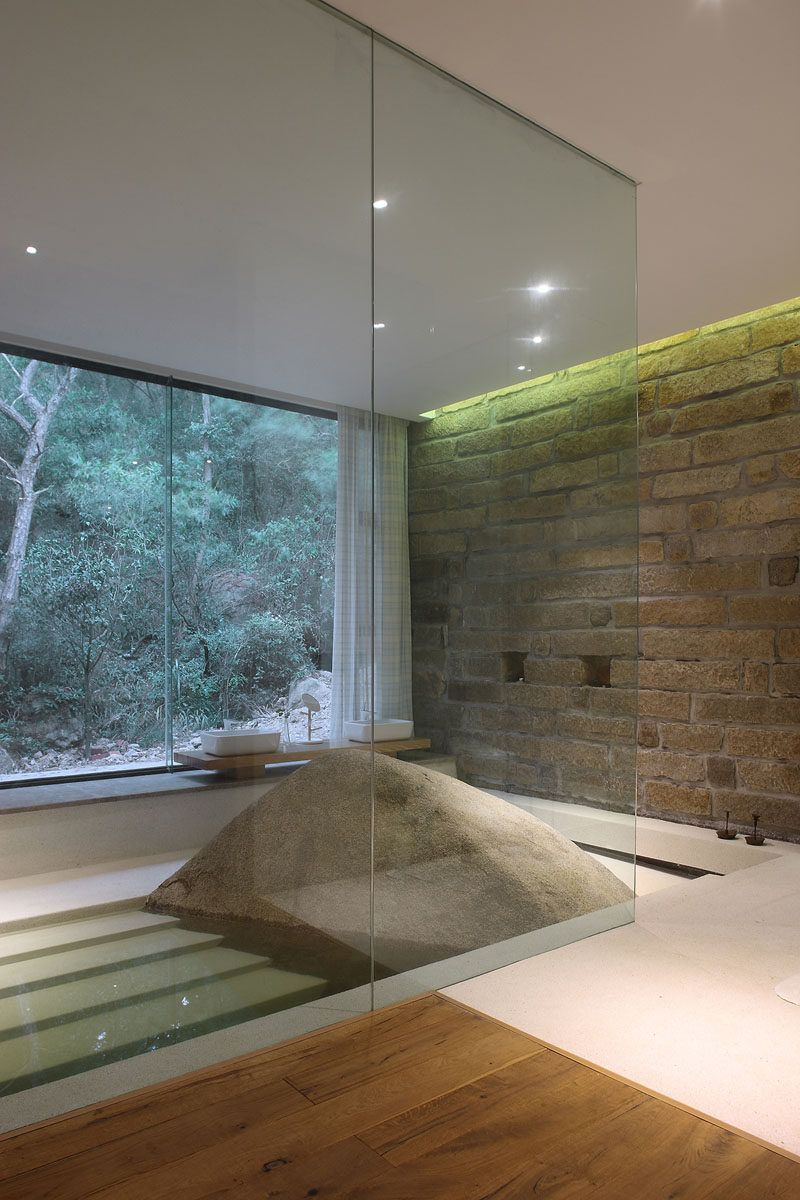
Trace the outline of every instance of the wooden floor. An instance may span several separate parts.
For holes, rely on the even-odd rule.
[[[606,1200],[796,1200],[800,1195],[800,1164],[573,1061],[531,1039],[433,994],[419,999],[0,1138],[0,1195],[5,1200],[112,1200],[168,1200],[252,1197],[400,1200],[552,1198]]]

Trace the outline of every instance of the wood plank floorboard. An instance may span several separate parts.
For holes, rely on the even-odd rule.
[[[341,1200],[779,1200],[800,1199],[800,1163],[572,1060],[532,1039],[433,993],[226,1063],[0,1137],[0,1196],[5,1200],[214,1200],[236,1197]]]

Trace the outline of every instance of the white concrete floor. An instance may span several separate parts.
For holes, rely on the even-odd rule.
[[[773,842],[758,850],[738,841],[720,843],[711,831],[683,828],[660,822],[641,820],[639,840],[654,857],[661,840],[671,861],[731,869],[729,875],[674,882],[638,898],[634,922],[447,988],[445,994],[597,1066],[795,1155],[800,1155],[800,1007],[777,996],[774,987],[800,969],[800,846]]]

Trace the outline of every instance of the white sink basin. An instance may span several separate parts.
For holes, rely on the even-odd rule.
[[[200,736],[203,749],[213,755],[222,756],[277,751],[280,740],[280,731],[273,731],[257,728],[238,730],[215,730],[201,731]]]
[[[413,721],[398,719],[381,719],[374,722],[374,741],[381,741],[399,740],[413,737]],[[371,742],[373,726],[371,721],[345,721],[344,726],[345,736],[350,740],[360,742]]]

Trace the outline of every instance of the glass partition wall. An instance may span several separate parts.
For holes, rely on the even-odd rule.
[[[631,182],[325,6],[303,0],[174,0],[108,7],[98,1],[12,0],[8,15],[8,121],[2,241],[0,449],[8,473],[0,497],[5,606],[0,810],[8,906],[0,927],[0,1030],[11,1051],[0,1092],[6,1127],[207,1064],[631,919],[634,845],[636,598],[635,217]],[[278,757],[214,767],[198,745],[201,731],[226,722],[277,729]],[[48,382],[67,397],[42,439],[19,550],[27,428],[37,422]],[[32,715],[21,752],[9,731],[43,701],[67,748],[46,771],[33,751]],[[108,745],[158,748],[147,778],[125,779],[143,762]],[[76,761],[117,777],[89,782]]]

